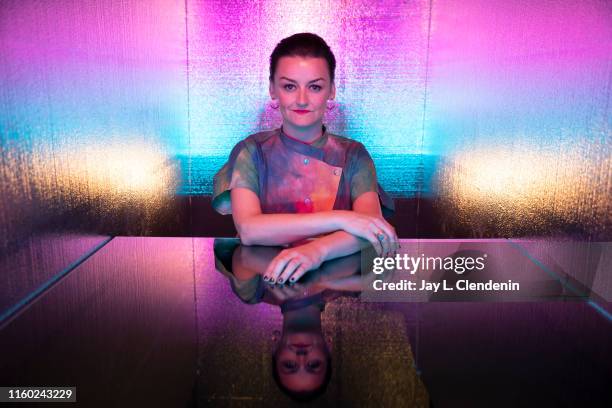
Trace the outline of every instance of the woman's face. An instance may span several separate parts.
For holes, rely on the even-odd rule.
[[[279,103],[279,109],[282,115],[284,127],[296,129],[321,125],[327,106],[327,100],[335,98],[335,86],[331,81],[327,61],[323,58],[316,57],[284,56],[279,59],[273,81],[270,84],[270,94],[273,99],[277,99]]]
[[[311,391],[321,386],[328,370],[327,363],[327,353],[325,344],[321,334],[307,333],[291,333],[284,336],[276,353],[276,362],[280,380],[286,388],[296,392],[306,392]]]

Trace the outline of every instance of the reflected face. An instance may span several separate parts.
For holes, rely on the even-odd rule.
[[[328,368],[328,352],[321,334],[311,333],[294,333],[284,336],[276,353],[276,367],[281,383],[287,388],[295,392],[307,392],[312,391],[321,386],[325,378]]]
[[[284,128],[303,128],[321,124],[327,107],[327,100],[335,98],[335,85],[331,83],[329,70],[327,62],[324,58],[314,57],[286,56],[280,58],[274,76],[274,81],[270,83],[270,94],[273,99],[278,99],[280,111],[282,115]]]

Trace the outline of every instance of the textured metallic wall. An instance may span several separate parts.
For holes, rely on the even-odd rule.
[[[612,6],[606,1],[573,2],[569,1],[441,1],[433,1],[429,53],[428,98],[425,124],[426,132],[424,151],[440,152],[445,161],[439,168],[438,188],[448,220],[449,233],[459,225],[472,231],[473,236],[507,236],[564,233],[585,233],[597,239],[609,239],[612,223],[612,138],[610,115],[610,102],[612,71]]]
[[[0,176],[0,247],[2,267],[0,299],[17,299],[88,253],[87,249],[64,242],[62,237],[87,234],[92,249],[109,234],[148,234],[155,224],[173,224],[177,215],[176,200],[188,194],[210,194],[212,177],[237,141],[258,130],[280,125],[278,114],[267,105],[268,58],[273,47],[281,38],[299,31],[315,31],[327,40],[337,56],[337,108],[326,118],[331,130],[363,142],[375,158],[381,184],[395,196],[435,202],[446,235],[504,236],[578,233],[596,239],[609,239],[612,221],[610,200],[612,180],[610,120],[612,9],[606,0],[533,2],[520,0],[308,1],[182,1],[6,0],[0,4]],[[33,253],[28,266],[14,266],[19,254]],[[43,259],[59,260],[38,268]]]
[[[42,290],[103,243],[107,234],[146,233],[152,223],[174,217],[168,208],[175,191],[178,171],[171,158],[187,137],[185,11],[183,2],[146,2],[130,1],[59,0],[55,1],[2,1],[0,9],[0,145],[2,150],[0,168],[0,316],[19,300],[24,301],[38,290]]]

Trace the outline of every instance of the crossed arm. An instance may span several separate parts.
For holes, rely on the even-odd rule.
[[[343,211],[337,210],[305,214],[262,214],[259,198],[251,190],[243,188],[234,188],[231,192],[232,213],[235,225],[244,245],[283,245],[324,234],[328,234],[313,240],[303,245],[283,250],[270,264],[264,275],[264,280],[281,283],[297,281],[307,271],[317,268],[325,261],[357,252],[361,247],[364,239],[370,242],[380,256],[387,256],[394,251],[397,238],[394,228],[383,219],[377,192],[367,192],[358,197],[353,204],[353,211]]]

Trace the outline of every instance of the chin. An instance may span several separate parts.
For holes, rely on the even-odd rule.
[[[317,119],[307,118],[309,119],[304,118],[303,120],[291,120],[287,122],[291,123],[294,127],[310,127],[314,125],[319,122]]]
[[[312,121],[310,121],[306,122],[306,121],[302,122],[299,122],[295,123],[294,121],[294,126],[297,127],[302,127],[304,128],[313,126],[316,123]]]

